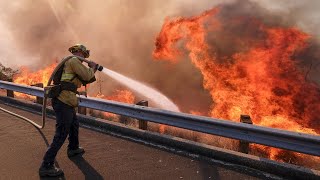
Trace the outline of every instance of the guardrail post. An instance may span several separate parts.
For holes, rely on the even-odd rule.
[[[248,154],[249,152],[249,142],[240,140],[239,143],[239,150],[240,152]],[[241,115],[240,118],[240,122],[243,123],[249,124],[253,124],[250,116],[248,115]]]
[[[147,121],[142,120],[138,120],[139,122],[139,129],[146,130],[147,130]],[[139,101],[138,103],[135,104],[137,105],[144,106],[148,107],[148,101],[142,100],[143,101]]]
[[[37,104],[41,104],[42,106],[43,102],[43,98],[41,97],[36,97],[36,102]],[[43,88],[43,86],[44,88],[43,83],[36,83],[38,84],[31,85],[31,86]]]
[[[79,106],[78,109],[78,113],[80,114],[87,115],[87,112],[86,107],[83,107]],[[84,90],[83,92],[79,92],[79,95],[83,95],[86,96],[87,94]]]
[[[11,90],[7,90],[7,97],[11,97],[14,98],[14,92]],[[13,82],[13,80],[12,79],[8,79],[8,82]]]

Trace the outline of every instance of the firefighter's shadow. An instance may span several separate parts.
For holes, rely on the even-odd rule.
[[[67,179],[63,176],[65,175],[60,175],[62,176],[54,177],[40,177],[40,180],[65,180]]]
[[[85,179],[91,179],[102,180],[104,179],[102,175],[84,159],[82,155],[77,155],[79,156],[71,157],[70,160],[81,170],[85,177]]]

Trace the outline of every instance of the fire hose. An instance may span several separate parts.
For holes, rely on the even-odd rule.
[[[47,102],[48,96],[48,92],[50,89],[51,84],[54,76],[61,66],[68,60],[73,57],[75,57],[89,64],[91,61],[86,59],[79,56],[72,55],[72,56],[65,57],[56,67],[51,75],[49,79],[46,87],[44,87],[44,95],[42,109],[42,125],[40,125],[31,120],[30,119],[23,116],[19,115],[15,113],[0,107],[0,111],[1,110],[12,115],[24,120],[30,123],[39,129],[43,129],[45,127],[46,111]],[[103,67],[97,64],[97,70],[102,71],[103,69]]]

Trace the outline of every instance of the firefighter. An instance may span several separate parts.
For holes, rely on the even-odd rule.
[[[95,73],[97,69],[97,64],[93,62],[88,63],[89,68],[82,64],[82,60],[75,57],[73,57],[66,61],[63,68],[63,72],[61,78],[61,85],[63,84],[61,92],[56,98],[52,98],[52,105],[56,115],[56,129],[54,137],[52,142],[44,156],[43,161],[39,170],[39,176],[58,176],[63,174],[63,171],[55,166],[54,162],[56,155],[68,136],[69,143],[67,153],[68,157],[76,156],[85,152],[83,148],[79,146],[79,122],[77,118],[75,109],[78,105],[78,99],[76,95],[77,89],[84,85],[95,81]],[[69,51],[74,55],[79,56],[85,58],[89,58],[90,52],[85,46],[80,44],[77,44],[69,48]]]

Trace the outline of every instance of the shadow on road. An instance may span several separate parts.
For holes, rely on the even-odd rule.
[[[65,180],[65,178],[63,174],[62,176],[56,177],[40,177],[40,180]]]
[[[218,168],[214,166],[211,166],[206,163],[200,161],[199,164],[200,171],[202,175],[202,177],[204,180],[207,179],[214,179],[218,180],[221,179],[219,173]]]
[[[69,159],[82,171],[82,172],[85,176],[85,179],[89,179],[102,180],[104,179],[102,175],[98,172],[80,155],[76,156]]]

